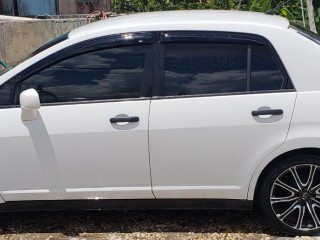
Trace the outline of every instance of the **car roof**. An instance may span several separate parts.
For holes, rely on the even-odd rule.
[[[194,27],[200,24],[203,25],[210,25],[207,30],[213,30],[214,26],[226,24],[231,25],[253,25],[259,27],[265,26],[272,27],[289,28],[289,21],[282,17],[253,12],[242,11],[214,10],[179,10],[177,11],[166,11],[158,12],[138,13],[110,18],[89,24],[76,29],[69,33],[69,38],[76,38],[78,37],[92,34],[97,35],[97,34],[106,35],[114,33],[121,33],[137,31],[139,28],[142,31],[179,30],[195,30]],[[201,30],[205,30],[202,26]]]

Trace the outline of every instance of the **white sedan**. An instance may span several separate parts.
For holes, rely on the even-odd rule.
[[[320,37],[293,26],[284,18],[257,13],[209,10],[205,11],[178,11],[136,14],[109,19],[81,27],[48,43],[26,58],[2,72],[0,78],[0,210],[29,210],[42,207],[73,208],[224,208],[249,209],[258,204],[271,222],[291,234],[313,235],[320,232],[320,63]]]

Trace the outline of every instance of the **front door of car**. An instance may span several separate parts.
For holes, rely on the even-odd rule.
[[[268,41],[259,37],[246,34],[198,32],[164,32],[161,36],[161,44],[159,44],[158,71],[155,75],[161,85],[154,87],[159,96],[152,99],[150,114],[150,158],[153,188],[156,198],[209,198],[232,199],[246,199],[249,183],[255,169],[260,161],[284,142],[288,131],[296,97],[296,93],[290,85],[290,81],[279,59]]]
[[[154,35],[149,33],[125,35],[119,35],[90,41],[70,47],[58,54],[55,60],[44,60],[43,64],[51,63],[43,69],[34,71],[35,66],[21,74],[17,83],[18,93],[31,88],[36,89],[40,97],[41,104],[36,121],[21,121],[21,110],[18,106],[14,108],[5,108],[0,110],[0,147],[1,157],[0,180],[0,192],[5,201],[67,199],[117,199],[154,198],[151,188],[148,148],[148,121],[150,102],[150,90],[153,71],[154,48],[153,43]]]

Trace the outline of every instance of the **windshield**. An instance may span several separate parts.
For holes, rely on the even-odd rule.
[[[317,34],[313,32],[308,29],[296,24],[292,23],[291,23],[290,27],[294,29],[300,34],[311,40],[316,43],[320,45],[320,35]]]
[[[18,65],[34,56],[47,49],[59,43],[68,39],[68,34],[70,33],[65,33],[67,34],[64,34],[59,37],[52,40],[39,48],[30,54],[21,59],[14,63],[15,64],[10,65],[2,71],[0,71],[0,76],[12,69]]]

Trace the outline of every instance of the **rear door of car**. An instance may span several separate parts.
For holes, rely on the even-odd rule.
[[[149,135],[150,149],[150,157],[153,191],[157,198],[203,198],[246,199],[248,188],[252,174],[260,161],[282,144],[285,140],[289,127],[296,97],[296,93],[286,72],[278,56],[270,43],[265,39],[259,36],[249,34],[218,32],[191,32],[185,31],[175,32],[169,31],[161,33],[157,49],[157,66],[155,74],[154,96],[151,103]]]

